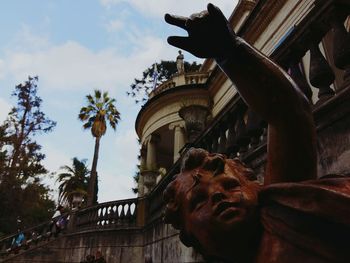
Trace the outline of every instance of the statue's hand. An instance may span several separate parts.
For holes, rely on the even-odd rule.
[[[234,44],[234,39],[235,35],[230,28],[226,19],[220,9],[212,4],[208,4],[207,11],[203,11],[199,13],[191,15],[189,18],[170,15],[168,14],[165,15],[165,21],[170,24],[183,28],[188,32],[188,37],[172,36],[168,37],[168,43],[172,45],[185,50],[200,58],[214,58],[218,59],[225,58]]]

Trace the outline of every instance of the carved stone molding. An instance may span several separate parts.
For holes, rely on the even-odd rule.
[[[205,107],[201,105],[189,105],[191,106],[186,106],[180,109],[179,114],[180,117],[185,120],[186,129],[188,140],[189,142],[193,142],[204,129],[206,125],[206,120],[210,113],[207,107]]]

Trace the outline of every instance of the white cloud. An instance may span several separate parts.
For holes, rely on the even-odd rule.
[[[60,167],[64,165],[71,165],[71,157],[68,157],[66,153],[65,153],[63,149],[59,149],[50,143],[51,144],[47,144],[43,145],[43,150],[46,154],[46,158],[43,160],[43,164],[46,169],[52,174],[60,171]],[[52,190],[51,195],[55,201],[58,200],[58,190],[59,182],[56,181],[57,177],[58,176],[52,175],[50,176],[45,176],[43,179],[43,183],[49,186]]]
[[[51,172],[55,172],[59,171],[59,168],[64,165],[71,165],[72,161],[72,157],[68,156],[67,155],[64,151],[63,149],[59,149],[50,143],[51,144],[47,144],[43,145],[43,150],[47,153],[49,153],[43,161],[44,166]]]
[[[124,28],[124,24],[121,20],[117,19],[116,19],[109,21],[107,25],[106,26],[107,30],[110,32],[116,32],[122,30]]]
[[[47,35],[43,35],[33,34],[33,31],[31,27],[25,24],[22,24],[20,30],[15,34],[14,38],[10,41],[9,40],[8,48],[19,51],[20,50],[29,50],[33,52],[33,51],[45,49],[45,48],[49,47],[50,43]]]
[[[0,60],[0,79],[4,77],[6,74],[6,69],[4,61],[1,59]]]
[[[124,175],[112,173],[103,173],[103,177],[99,177],[99,188],[98,199],[99,203],[114,200],[127,199],[137,197],[133,193],[131,189],[135,187],[133,183],[132,174]]]
[[[123,2],[127,2],[140,12],[147,16],[153,16],[162,17],[166,13],[170,13],[180,15],[187,16],[193,13],[201,11],[205,9],[208,1],[197,1],[179,0],[175,1],[169,0],[161,0],[163,1],[155,0],[146,0],[148,1],[140,0],[100,0],[101,4],[107,8],[111,8],[113,6]],[[211,0],[211,2],[219,7],[224,13],[228,17],[230,15],[238,1],[239,0]]]
[[[139,150],[136,134],[133,128],[126,130],[117,132],[113,145],[111,145],[109,152],[101,152],[100,156],[104,161],[98,164],[99,178],[99,201],[102,202],[110,200],[122,199],[134,197],[134,195],[131,190],[134,186],[133,176],[138,162],[137,157]],[[102,147],[107,148],[108,146],[104,144]]]
[[[138,110],[127,104],[133,104],[132,100],[125,99],[125,92],[135,77],[141,76],[143,70],[156,61],[163,60],[174,60],[177,55],[177,49],[169,46],[165,40],[151,35],[151,30],[144,32],[137,27],[137,21],[128,24],[127,31],[125,26],[129,14],[118,15],[118,18],[109,22],[106,26],[110,32],[123,32],[124,39],[120,39],[128,45],[128,50],[106,47],[97,51],[89,48],[75,41],[68,40],[53,45],[45,35],[34,34],[30,28],[25,26],[22,29],[10,43],[0,59],[0,80],[11,80],[11,83],[20,83],[29,75],[38,75],[40,79],[40,91],[51,97],[51,109],[57,110],[57,116],[50,114],[53,119],[57,119],[61,111],[67,113],[70,106],[73,112],[81,106],[73,105],[74,98],[64,101],[62,93],[68,96],[74,94],[87,93],[95,88],[107,89],[111,94],[122,93],[117,96],[119,109],[122,114],[122,120],[112,144],[110,139],[104,138],[106,144],[102,146],[98,167],[100,177],[99,201],[106,201],[124,198],[133,196],[131,189],[134,185],[133,178],[137,162],[138,148],[134,126],[135,118],[130,118],[131,112]],[[92,150],[82,138],[80,130],[73,130],[71,125],[67,120],[58,123],[65,130],[71,130],[69,135],[65,134],[71,143],[66,142],[60,138],[52,136],[42,144],[46,157],[44,164],[50,171],[56,171],[62,164],[70,164],[73,156],[90,156]],[[148,16],[162,17],[166,12],[182,15],[188,15],[206,8],[206,1],[151,1],[130,0],[130,4],[140,12]],[[233,11],[233,0],[212,1],[224,10]],[[0,114],[7,113],[10,106],[6,101],[0,98]],[[111,7],[125,0],[100,0],[107,7]],[[83,96],[75,100],[78,105],[83,101]],[[46,94],[60,94],[59,99],[55,102],[56,96]],[[126,125],[128,127],[123,130],[122,125]],[[53,185],[52,179],[47,182]],[[53,103],[56,103],[58,107],[53,107]],[[5,117],[0,115],[0,120]],[[57,133],[60,127],[56,127]]]
[[[77,42],[71,41],[56,45],[50,44],[40,49],[34,49],[29,46],[27,51],[24,47],[13,49],[7,48],[5,55],[0,61],[0,71],[6,64],[6,70],[0,72],[0,80],[15,79],[14,83],[19,83],[29,75],[39,75],[40,81],[40,92],[63,94],[69,94],[72,90],[85,92],[97,88],[108,90],[112,93],[122,93],[122,96],[117,96],[119,108],[122,114],[122,124],[128,126],[124,131],[120,125],[111,148],[105,144],[101,149],[99,164],[100,185],[99,200],[106,201],[130,197],[134,196],[130,189],[134,186],[133,177],[137,162],[138,149],[137,138],[133,126],[135,119],[130,119],[130,110],[136,111],[133,101],[125,99],[125,92],[134,78],[140,76],[143,70],[154,62],[163,59],[171,59],[176,57],[176,49],[170,48],[163,39],[142,34],[136,31],[129,31],[129,39],[133,48],[129,54],[122,53],[116,49],[106,48],[95,52]],[[70,164],[75,147],[89,149],[86,145],[81,143],[80,130],[79,130],[70,132],[70,140],[76,142],[76,146],[69,145],[60,138],[54,136],[55,132],[42,144],[46,157],[44,164],[46,168],[53,172],[57,171],[61,165]],[[0,113],[6,112],[10,106],[0,97]],[[66,105],[66,101],[57,101],[58,105],[57,109],[62,109],[62,107],[75,108],[75,105]],[[53,178],[44,180],[56,190],[58,185]],[[59,122],[59,125],[71,128],[67,122]],[[37,37],[26,35],[31,40]],[[58,192],[53,192],[56,200]],[[57,119],[51,113],[50,117]],[[104,148],[109,148],[105,153]],[[77,104],[82,103],[78,99]],[[55,101],[54,97],[50,99]]]
[[[136,164],[137,162],[137,156],[139,153],[139,147],[137,141],[137,137],[136,133],[134,129],[130,130],[126,130],[121,133],[119,133],[115,140],[115,144],[116,156],[118,156],[118,162],[122,164],[128,164],[127,166],[129,167]]]
[[[157,60],[164,59],[169,59],[169,51],[173,51],[166,43],[163,39],[150,36],[143,36],[142,41],[136,35],[132,35],[131,38],[135,46],[131,54],[127,55],[121,53],[115,49],[105,49],[95,52],[76,42],[69,41],[61,45],[54,46],[35,52],[16,52],[8,51],[6,56],[0,64],[0,70],[2,63],[8,65],[7,69],[4,73],[12,75],[19,82],[29,75],[39,75],[42,89],[70,90],[74,89],[101,88],[109,90],[122,89],[124,93],[134,77],[139,75],[143,70]],[[3,79],[5,75],[0,74]]]

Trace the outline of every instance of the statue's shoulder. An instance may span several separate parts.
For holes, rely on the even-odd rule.
[[[294,213],[299,215],[303,214],[331,222],[337,223],[346,226],[350,229],[350,177],[346,175],[329,175],[316,180],[311,180],[295,183],[278,183],[263,187],[259,193],[259,203],[262,208],[273,209],[286,209]]]
[[[291,198],[298,198],[300,195],[304,198],[308,196],[312,197],[315,192],[323,193],[327,195],[327,193],[332,195],[335,194],[349,195],[350,199],[350,174],[343,175],[337,174],[330,174],[315,180],[310,180],[299,182],[278,183],[264,186],[260,192],[260,196],[264,199],[268,199],[273,196],[288,196]]]
[[[279,183],[263,187],[259,194],[260,211],[261,222],[266,234],[276,237],[281,242],[287,243],[291,246],[301,248],[307,255],[316,257],[320,260],[311,262],[350,262],[350,251],[347,244],[350,244],[350,177],[335,175],[330,175],[319,179],[295,183]]]

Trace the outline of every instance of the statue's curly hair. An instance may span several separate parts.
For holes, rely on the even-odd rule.
[[[164,213],[164,222],[172,225],[176,229],[180,230],[180,239],[182,243],[189,247],[193,247],[202,254],[204,254],[199,242],[192,234],[185,230],[184,224],[184,220],[182,219],[180,205],[177,196],[179,194],[177,191],[181,183],[179,177],[185,172],[200,168],[212,172],[214,177],[215,176],[224,172],[225,164],[227,164],[236,176],[240,178],[242,185],[246,185],[251,181],[255,181],[256,177],[253,171],[246,166],[238,159],[227,159],[223,154],[211,154],[204,149],[196,148],[190,148],[182,160],[181,170],[180,174],[174,176],[173,181],[168,185],[163,194],[163,198],[166,205]]]

